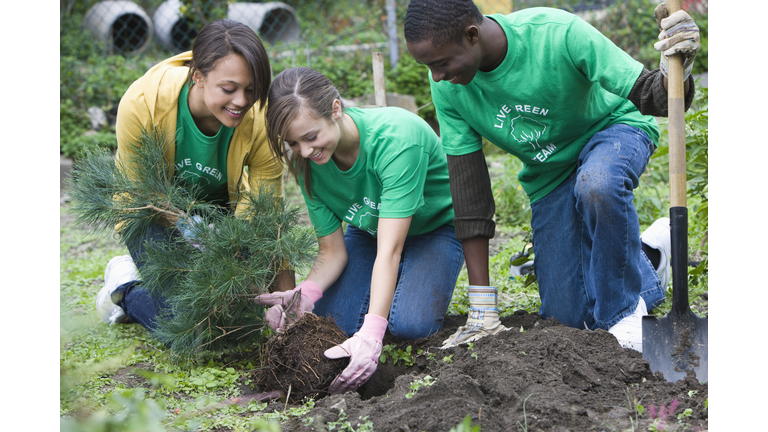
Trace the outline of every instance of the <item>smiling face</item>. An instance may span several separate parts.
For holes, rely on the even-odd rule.
[[[433,47],[431,40],[426,40],[416,43],[407,43],[408,50],[416,61],[429,67],[434,81],[438,82],[444,80],[456,84],[466,85],[470,83],[476,74],[480,66],[482,57],[477,38],[470,34],[465,33],[461,43],[448,43],[438,48]]]
[[[190,90],[188,102],[193,118],[202,132],[211,135],[216,133],[222,125],[233,128],[239,126],[247,112],[254,103],[251,96],[253,84],[249,67],[245,59],[237,54],[231,53],[216,62],[216,67],[205,76],[197,69],[192,76],[195,83]]]
[[[298,115],[290,124],[285,136],[285,140],[293,152],[299,153],[302,157],[310,160],[316,164],[321,165],[328,163],[338,148],[341,136],[341,131],[338,121],[341,117],[342,113],[340,100],[334,101],[333,118],[329,120],[317,116],[308,109],[301,109]]]

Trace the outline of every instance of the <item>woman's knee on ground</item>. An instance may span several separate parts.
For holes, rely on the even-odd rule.
[[[428,320],[424,319],[395,319],[389,322],[388,328],[391,334],[398,339],[407,340],[413,340],[428,337],[441,330],[443,322],[443,317]]]

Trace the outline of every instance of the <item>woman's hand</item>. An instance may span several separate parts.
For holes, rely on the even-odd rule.
[[[276,331],[280,331],[299,320],[305,313],[310,312],[314,309],[314,305],[322,296],[322,291],[317,284],[309,280],[305,280],[292,290],[259,295],[255,299],[256,304],[262,305],[273,306],[266,312],[265,317],[270,327]]]
[[[336,359],[350,357],[350,363],[345,369],[332,383],[329,389],[331,394],[338,394],[356,390],[366,382],[376,370],[382,349],[382,340],[388,324],[387,320],[380,316],[372,314],[366,314],[363,325],[360,330],[344,342],[325,351],[325,356],[330,359]]]

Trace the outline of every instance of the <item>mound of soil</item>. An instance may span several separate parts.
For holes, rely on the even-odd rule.
[[[372,422],[376,432],[401,431],[448,431],[469,415],[473,425],[480,425],[483,432],[526,430],[530,431],[645,430],[655,421],[661,430],[708,430],[708,413],[706,406],[709,385],[700,383],[693,376],[671,384],[653,374],[639,352],[622,348],[611,334],[604,330],[588,331],[563,326],[554,319],[542,320],[538,315],[521,312],[501,320],[510,330],[475,342],[471,348],[466,345],[440,350],[441,342],[466,321],[466,317],[447,317],[443,330],[427,339],[396,343],[402,349],[410,345],[413,353],[423,350],[411,367],[393,366],[392,360],[382,363],[369,381],[356,392],[320,398],[306,417],[313,417],[311,423],[296,421],[283,430],[306,431],[327,430],[325,423],[347,419],[355,429],[358,423]],[[412,383],[427,376],[434,378],[434,384],[421,386],[413,393]],[[267,409],[283,410],[282,404],[273,403]],[[638,415],[637,405],[644,406],[644,414]]]
[[[262,363],[264,367],[256,374],[256,383],[259,388],[271,391],[282,391],[292,403],[299,403],[306,397],[321,397],[328,394],[328,389],[334,378],[340,374],[349,363],[349,358],[330,360],[323,355],[324,351],[345,341],[347,337],[332,318],[321,317],[308,313],[282,333],[275,334],[265,344]]]

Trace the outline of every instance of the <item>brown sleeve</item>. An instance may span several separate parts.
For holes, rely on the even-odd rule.
[[[447,156],[449,180],[455,215],[455,234],[457,239],[461,240],[477,237],[493,238],[495,233],[495,223],[493,219],[495,211],[495,205],[487,166],[482,149],[469,154],[460,156]]]
[[[644,68],[631,91],[628,98],[638,109],[643,115],[650,115],[658,117],[668,117],[668,112],[667,104],[668,100],[668,94],[663,84],[663,75],[660,69],[649,71]],[[693,76],[689,76],[688,81],[688,91],[685,97],[685,111],[689,109],[693,100],[694,92],[694,81]]]

